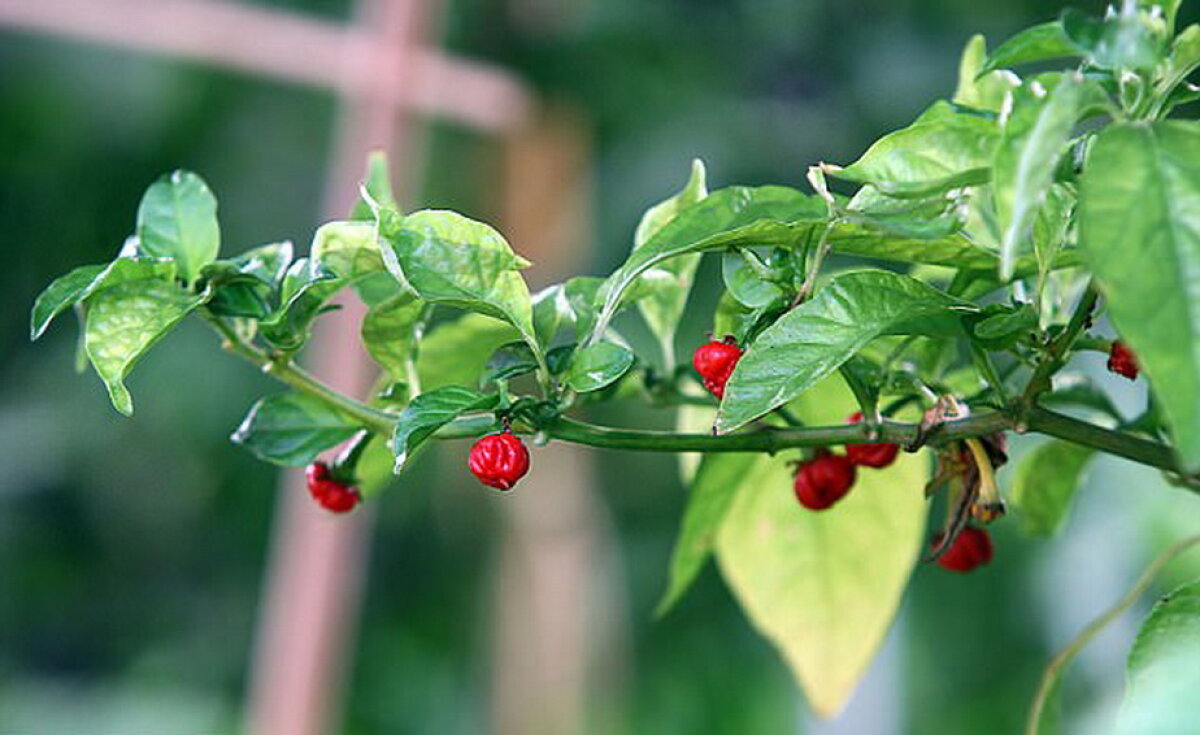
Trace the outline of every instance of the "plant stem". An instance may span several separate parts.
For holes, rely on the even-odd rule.
[[[1200,544],[1200,534],[1186,538],[1170,547],[1153,560],[1134,585],[1116,604],[1091,622],[1051,660],[1045,669],[1034,699],[1031,705],[1025,729],[1026,735],[1037,735],[1043,711],[1050,694],[1062,671],[1087,644],[1110,623],[1132,606],[1142,596],[1161,570],[1176,557],[1193,546]]]
[[[390,435],[396,418],[389,414],[354,400],[338,392],[288,360],[278,360],[266,351],[246,341],[224,321],[207,310],[200,310],[201,316],[213,326],[222,337],[224,349],[258,366],[266,373],[297,390],[322,400],[371,431],[386,436]]]
[[[1099,298],[1099,294],[1093,282],[1089,282],[1067,326],[1048,347],[1046,353],[1037,365],[1021,399],[1023,406],[1027,409],[1034,405],[1038,395],[1050,389],[1052,376],[1065,364],[1066,356],[1076,339],[1089,325],[1092,313]]]

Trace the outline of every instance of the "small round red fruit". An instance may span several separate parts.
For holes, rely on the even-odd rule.
[[[809,461],[800,463],[794,478],[794,493],[801,505],[811,510],[824,510],[830,508],[849,492],[854,483],[856,476],[855,465],[845,456],[822,451]]]
[[[500,433],[482,437],[473,446],[469,455],[468,465],[470,470],[482,484],[502,490],[509,490],[527,473],[530,463],[529,451],[519,437],[506,430]]]
[[[846,455],[854,465],[875,468],[884,468],[893,463],[897,457],[900,448],[898,444],[888,443],[860,443],[856,444],[847,444],[845,447]],[[856,412],[848,418],[847,423],[857,423],[863,420],[862,412]]]
[[[723,341],[712,341],[697,348],[693,355],[693,367],[700,376],[704,387],[719,399],[723,398],[725,386],[743,352],[732,338],[727,336]]]
[[[1139,365],[1135,353],[1120,340],[1116,340],[1111,343],[1109,358],[1107,364],[1108,370],[1134,381],[1139,375]]]
[[[361,496],[357,489],[345,485],[333,479],[330,472],[330,468],[324,462],[313,462],[306,467],[306,483],[310,494],[321,507],[333,513],[345,513],[356,507],[361,500]]]
[[[956,572],[965,573],[990,562],[993,555],[993,547],[989,534],[985,529],[974,526],[966,526],[960,532],[950,547],[937,559],[937,563],[945,569]]]

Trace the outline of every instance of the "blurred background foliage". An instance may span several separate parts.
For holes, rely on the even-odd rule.
[[[193,323],[152,354],[132,377],[139,413],[129,421],[112,412],[95,377],[71,372],[74,328],[64,320],[35,348],[27,341],[27,310],[41,287],[76,264],[108,260],[129,231],[142,189],[163,171],[182,166],[202,173],[219,197],[226,252],[287,237],[306,245],[316,224],[336,109],[331,96],[163,59],[0,31],[0,208],[5,264],[0,270],[0,467],[0,732],[229,732],[238,728],[277,475],[225,441],[254,397],[270,387],[253,371],[217,353],[213,336]],[[526,79],[544,99],[579,110],[593,137],[590,274],[606,273],[623,259],[642,209],[680,186],[693,155],[708,162],[712,187],[735,183],[802,183],[806,165],[819,160],[848,162],[879,134],[903,125],[954,85],[958,53],[972,32],[984,32],[992,44],[1062,9],[1053,2],[712,0],[458,0],[445,10],[443,42],[460,53],[501,64]],[[784,667],[747,626],[713,570],[664,622],[651,619],[684,498],[671,457],[605,453],[597,456],[597,493],[619,541],[622,587],[609,612],[628,626],[628,666],[588,704],[593,731],[673,733],[843,732],[1006,733],[1017,731],[1047,655],[1121,592],[1165,537],[1200,520],[1196,501],[1147,470],[1106,458],[1098,462],[1062,537],[1046,542],[1024,538],[1014,523],[999,523],[995,564],[967,578],[919,568],[887,647],[841,721],[811,723]],[[460,471],[464,445],[429,453],[411,477],[376,503],[378,527],[344,727],[347,733],[473,733],[487,730],[498,502]],[[486,140],[448,125],[432,124],[421,202],[495,221],[495,199],[470,172],[495,164]],[[1109,719],[1121,691],[1123,657],[1137,622],[1131,617],[1088,650],[1065,692],[1071,732],[1090,732]],[[707,331],[719,273],[706,262],[680,344],[691,345]],[[1144,386],[1110,380],[1096,359],[1087,366],[1131,412],[1145,403]],[[273,0],[267,4],[349,19],[348,0]],[[646,422],[653,419],[618,407],[612,420]]]

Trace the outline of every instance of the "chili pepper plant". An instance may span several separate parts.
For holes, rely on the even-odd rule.
[[[305,255],[284,241],[242,250],[221,241],[215,198],[199,175],[179,170],[151,184],[140,204],[133,233],[110,263],[81,266],[53,282],[33,305],[32,336],[37,339],[59,313],[73,309],[83,324],[79,351],[101,378],[118,412],[134,412],[126,377],[140,358],[185,317],[211,325],[225,350],[278,380],[283,388],[253,405],[232,440],[270,463],[308,467],[310,491],[321,506],[339,513],[378,499],[431,443],[475,441],[463,466],[493,492],[519,492],[522,475],[538,473],[538,446],[559,441],[610,450],[673,453],[687,459],[689,491],[659,613],[668,612],[711,556],[752,624],[781,651],[817,715],[839,712],[880,644],[918,562],[921,574],[972,571],[972,581],[1006,557],[984,527],[1013,520],[1035,534],[1057,529],[1089,459],[1102,452],[1155,468],[1187,491],[1200,486],[1200,124],[1184,105],[1200,97],[1188,78],[1200,63],[1200,25],[1175,31],[1176,2],[1126,1],[1098,18],[1074,10],[1018,34],[989,53],[981,36],[971,38],[962,55],[956,90],[846,164],[819,162],[807,167],[806,185],[734,185],[710,190],[702,163],[695,161],[681,189],[645,211],[623,264],[606,276],[580,275],[531,293],[521,271],[529,264],[495,228],[449,210],[401,211],[392,196],[382,156],[373,157],[350,217],[321,225]],[[1200,675],[1200,583],[1179,589],[1155,607],[1134,646],[1122,722],[1136,732],[1167,732],[1191,712]],[[332,299],[347,295],[366,303],[360,343],[381,370],[372,395],[344,396],[305,371],[296,360]],[[1150,388],[1144,411],[1130,418],[1077,366],[1088,351],[1110,355],[1109,368]],[[677,333],[702,256],[720,259],[720,294],[708,334]],[[590,404],[636,400],[676,416],[675,432],[589,423]],[[621,311],[636,311],[657,340],[657,349],[636,353],[613,322]],[[995,479],[1012,435],[1041,436],[1003,490]],[[1090,629],[1050,666],[1030,713],[1031,732],[1065,662],[1095,631]],[[1193,537],[1168,550],[1164,560],[1197,542]]]

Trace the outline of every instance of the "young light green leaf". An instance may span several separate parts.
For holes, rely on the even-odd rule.
[[[882,193],[893,196],[920,196],[988,181],[993,154],[999,135],[996,121],[982,116],[951,112],[938,112],[943,108],[935,106],[910,126],[886,135],[877,141],[854,163],[844,168],[826,167],[829,173],[839,178],[873,186]]]
[[[30,338],[37,341],[55,317],[78,302],[98,276],[105,270],[105,265],[88,265],[79,267],[53,281],[36,299],[31,315],[30,328]]]
[[[1167,108],[1173,94],[1186,80],[1188,76],[1200,65],[1200,25],[1193,24],[1184,29],[1173,41],[1170,53],[1162,67],[1158,70],[1154,84],[1155,106],[1160,110]]]
[[[820,512],[808,511],[797,504],[792,491],[793,472],[788,455],[759,458],[746,475],[717,533],[716,550],[720,570],[750,621],[782,653],[817,716],[830,717],[840,710],[870,663],[894,617],[923,542],[926,508],[924,488],[929,472],[925,457],[903,454],[884,472],[860,472],[852,491],[833,508]],[[793,408],[801,420],[814,425],[838,424],[854,409],[854,401],[836,379],[822,383]]]
[[[583,393],[599,390],[609,385],[626,373],[633,364],[635,359],[633,353],[621,346],[610,342],[598,342],[576,350],[564,378],[568,385],[577,392]]]
[[[1200,599],[1200,581],[1180,586],[1159,600],[1142,626],[1130,652],[1127,664],[1127,687],[1115,730],[1118,735],[1141,735],[1148,732],[1157,735],[1185,735],[1195,732],[1197,721],[1196,693],[1200,686]]]
[[[744,251],[740,253],[728,252],[722,256],[722,278],[728,292],[744,306],[753,309],[783,302],[787,299],[784,289],[780,284],[784,277],[779,276],[772,280],[761,272],[767,268],[753,251]],[[747,261],[752,257],[762,266],[756,269]]]
[[[515,328],[505,322],[478,314],[468,313],[455,320],[441,323],[421,340],[417,363],[417,367],[421,388],[427,390],[448,385],[478,385],[482,377],[487,361],[494,351],[502,345],[521,339]]]
[[[984,71],[984,65],[987,60],[986,39],[981,35],[976,33],[967,43],[960,59],[958,84],[952,101],[956,104],[984,111],[999,112],[1008,93],[1020,84],[1020,80],[1012,73],[1000,70]]]
[[[683,312],[701,254],[695,253],[664,262],[652,270],[662,271],[665,278],[655,279],[648,295],[638,300],[638,307],[650,330],[658,338],[669,370],[674,361],[674,341],[677,324]],[[634,236],[634,250],[643,247],[679,213],[707,196],[704,164],[697,158],[693,163],[689,179],[681,191],[647,210],[640,221]],[[648,273],[641,277],[644,281]]]
[[[201,282],[213,293],[207,305],[210,311],[220,316],[248,317],[255,319],[266,319],[278,306],[278,290],[293,256],[293,246],[289,241],[254,248],[231,260],[218,260],[205,266],[201,271]]]
[[[1079,211],[1079,240],[1108,304],[1108,313],[1119,333],[1132,348],[1158,397],[1175,439],[1175,447],[1187,472],[1200,468],[1200,225],[1200,124],[1190,121],[1166,121],[1150,124],[1116,123],[1097,135],[1082,177]]]
[[[515,254],[499,232],[487,225],[449,211],[425,210],[402,217],[385,217],[380,220],[380,231],[384,262],[389,272],[426,301],[466,309],[507,321],[517,329],[521,336],[540,357],[542,351],[534,332],[530,294],[519,270],[527,266],[529,262]]]
[[[979,71],[980,76],[997,69],[1063,58],[1079,57],[1084,52],[1071,41],[1064,30],[1060,21],[1053,21],[1025,29],[1003,43],[993,51]]]
[[[391,297],[370,307],[361,325],[361,338],[366,349],[373,359],[382,367],[393,380],[410,382],[413,378],[415,351],[427,311],[425,303],[406,291],[400,290]]]
[[[107,388],[114,407],[124,415],[131,415],[133,410],[131,397],[124,384],[124,380],[138,360],[179,321],[203,301],[204,297],[184,291],[173,283],[153,278],[143,278],[123,282],[100,290],[88,299],[85,328],[85,347],[89,360]]]
[[[350,213],[350,220],[375,221],[375,208],[384,207],[398,209],[392,187],[388,157],[385,151],[373,151],[368,156],[367,166],[363,186],[366,195],[372,201],[368,201],[361,193]]]
[[[1122,70],[1151,70],[1158,64],[1165,52],[1162,38],[1143,18],[1136,6],[1124,2],[1117,13],[1106,14],[1104,18],[1095,18],[1080,10],[1069,8],[1062,13],[1061,23],[1065,34],[1076,47],[1084,50],[1088,63],[1101,69]]]
[[[736,494],[745,482],[751,469],[760,459],[754,454],[704,454],[691,485],[678,537],[675,543],[670,564],[668,586],[656,609],[656,616],[665,615],[682,598],[702,569],[712,550],[718,530]]]
[[[171,258],[178,264],[180,275],[190,283],[197,277],[204,266],[216,259],[219,250],[220,240],[216,200],[206,183],[196,174],[180,170],[164,176],[148,188],[139,206],[136,231],[140,246],[145,253],[156,257]]]
[[[1083,481],[1084,470],[1095,453],[1094,449],[1055,439],[1044,442],[1024,456],[1016,469],[1011,496],[1012,503],[1018,511],[1024,528],[1031,535],[1052,536],[1061,526],[1077,489]]]
[[[285,466],[303,466],[315,460],[320,453],[349,439],[362,428],[351,419],[331,407],[326,402],[306,394],[286,393],[265,397],[256,402],[241,424],[231,436],[231,440],[266,461]]]
[[[375,222],[357,221],[333,221],[320,226],[314,236],[311,252],[311,259],[324,269],[343,277],[352,279],[385,270],[376,235]]]
[[[1076,75],[1067,75],[1049,93],[1036,84],[1030,84],[1013,91],[1011,107],[1001,121],[1001,135],[993,164],[993,193],[995,197],[998,225],[1001,231],[1000,274],[1002,280],[1007,281],[1013,277],[1017,258],[1023,245],[1029,245],[1034,221],[1053,182],[1055,167],[1066,147],[1074,127],[1084,107],[1087,91],[1094,91],[1103,97],[1103,93]]]
[[[404,410],[397,421],[392,443],[395,460],[394,472],[398,474],[403,470],[408,459],[419,446],[441,427],[468,412],[492,409],[498,400],[497,394],[486,394],[459,386],[444,386],[421,394],[414,398]]]
[[[597,297],[602,305],[592,331],[592,341],[600,339],[628,290],[641,274],[670,258],[740,245],[748,246],[792,245],[806,237],[815,226],[823,226],[827,215],[825,204],[820,199],[788,187],[766,186],[762,187],[731,187],[714,192],[681,212],[663,227],[641,247],[634,250],[624,264],[606,280]]]
[[[536,371],[538,364],[535,356],[527,344],[521,341],[513,341],[500,346],[492,354],[487,361],[481,383],[492,381],[507,380]]]
[[[837,368],[876,337],[891,334],[952,334],[961,328],[960,314],[972,308],[916,279],[884,271],[859,271],[837,274],[813,299],[788,312],[759,335],[739,362],[727,384],[715,427],[719,433],[728,433],[799,396]]]

